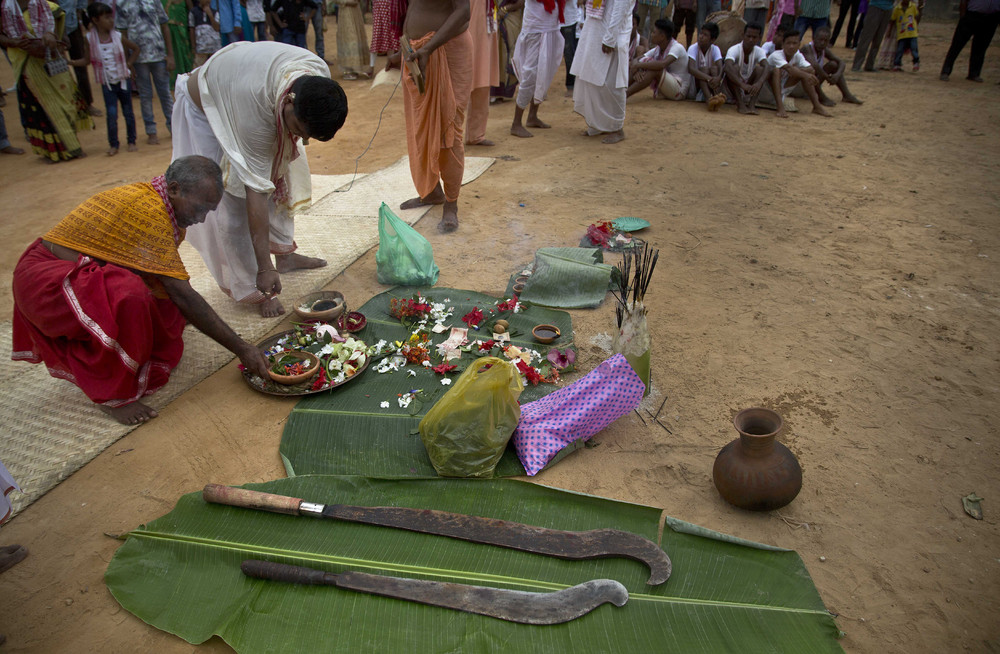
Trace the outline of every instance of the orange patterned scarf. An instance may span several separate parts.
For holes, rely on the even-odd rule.
[[[187,280],[189,276],[180,257],[177,247],[184,234],[174,221],[172,208],[164,192],[162,178],[158,178],[149,183],[137,183],[101,192],[80,205],[43,237],[46,240],[78,251],[97,259],[137,271]]]

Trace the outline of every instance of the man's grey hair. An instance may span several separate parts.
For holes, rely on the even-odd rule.
[[[175,159],[166,170],[165,177],[167,184],[177,182],[182,193],[187,194],[196,191],[204,180],[213,180],[219,193],[223,193],[223,185],[221,169],[215,162],[208,158],[196,154]]]

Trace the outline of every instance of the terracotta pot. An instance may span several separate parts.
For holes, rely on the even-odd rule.
[[[783,425],[782,418],[776,412],[762,408],[751,408],[740,411],[733,420],[740,437],[726,445],[717,456],[713,469],[713,480],[720,494],[727,502],[744,509],[759,511],[774,510],[787,505],[796,497],[802,487],[802,473],[798,461],[788,448],[775,440]]]

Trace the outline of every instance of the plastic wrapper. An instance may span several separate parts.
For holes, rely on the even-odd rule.
[[[379,212],[379,246],[376,254],[377,276],[379,283],[390,285],[408,285],[431,286],[437,283],[440,270],[434,261],[432,245],[412,227],[393,213],[386,204],[382,203]]]
[[[491,477],[517,424],[521,414],[518,399],[523,388],[522,380],[515,366],[504,360],[493,357],[484,357],[474,362],[466,369],[449,390],[427,413],[419,424],[419,432],[432,464],[439,475],[445,477]]]

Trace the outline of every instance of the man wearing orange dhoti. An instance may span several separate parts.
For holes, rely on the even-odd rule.
[[[469,145],[492,146],[493,142],[485,138],[489,106],[490,88],[499,85],[499,55],[494,0],[470,0],[470,10],[469,33],[472,39],[473,51],[472,91],[470,97],[466,130],[465,143]]]
[[[425,91],[420,92],[407,67],[403,68],[404,109],[409,160],[411,175],[419,197],[405,201],[400,208],[405,209],[432,204],[444,204],[443,215],[438,227],[441,232],[455,231],[458,227],[457,203],[464,170],[464,146],[463,139],[466,113],[472,86],[472,41],[468,31],[470,9],[468,0],[414,0],[409,4],[404,31],[414,49],[406,58],[417,64],[425,80]],[[400,53],[395,53],[387,63],[387,68],[400,65]]]

